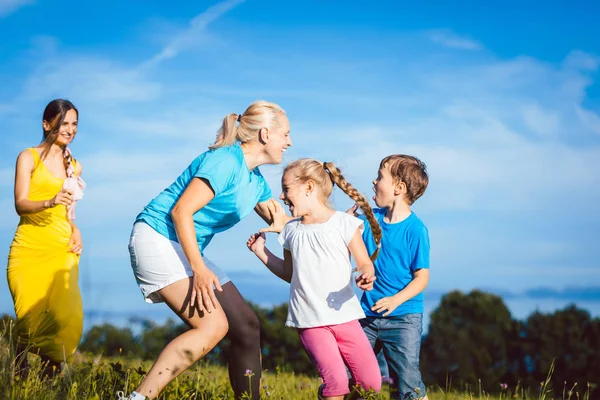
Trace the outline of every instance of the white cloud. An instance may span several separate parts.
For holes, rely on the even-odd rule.
[[[228,0],[212,6],[202,13],[193,18],[189,24],[189,28],[173,38],[162,50],[151,59],[144,63],[142,67],[154,67],[159,63],[165,60],[173,58],[183,51],[189,48],[200,41],[204,35],[204,32],[207,26],[225,14],[236,6],[245,0]]]
[[[34,0],[0,0],[0,17],[6,16],[15,12],[19,9],[23,7],[34,3]]]
[[[555,134],[560,128],[560,119],[558,115],[552,111],[546,110],[537,104],[532,103],[521,106],[521,108],[524,121],[527,127],[536,134],[544,136]]]
[[[62,62],[60,57],[53,58],[41,63],[37,69],[33,72],[26,84],[22,96],[26,100],[47,99],[66,94],[70,98],[79,99],[88,104],[108,102],[146,102],[156,99],[161,93],[162,85],[156,82],[152,82],[142,74],[130,68],[121,66],[110,60],[96,57],[84,56],[74,56],[66,63]]]
[[[437,30],[429,32],[429,37],[431,41],[439,45],[450,48],[454,49],[465,50],[480,50],[484,47],[480,43],[472,39],[466,37],[460,36],[448,30]]]
[[[579,106],[575,108],[576,113],[580,120],[583,125],[588,129],[596,134],[600,135],[600,116],[596,113]]]

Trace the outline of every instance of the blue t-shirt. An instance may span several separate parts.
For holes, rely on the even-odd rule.
[[[370,309],[381,298],[394,295],[403,289],[412,281],[414,272],[420,269],[429,268],[430,244],[428,230],[422,221],[413,213],[403,221],[391,224],[383,221],[387,209],[374,209],[375,216],[382,228],[382,237],[380,253],[374,263],[376,280],[374,282],[373,290],[364,292],[361,299],[361,304],[366,316],[382,316]],[[421,292],[395,309],[387,318],[413,313],[423,313],[423,293]],[[359,217],[364,220],[363,240],[370,255],[374,252],[376,248],[371,229],[363,214]]]
[[[229,229],[250,213],[258,203],[269,200],[272,196],[271,190],[257,167],[249,172],[240,144],[235,144],[205,152],[196,158],[192,162],[175,181],[150,202],[137,217],[136,221],[144,221],[162,235],[174,241],[178,241],[173,222],[170,214],[172,209],[193,178],[204,178],[209,182],[214,192],[214,198],[206,205],[195,213],[193,217],[198,245],[202,253],[215,234]]]

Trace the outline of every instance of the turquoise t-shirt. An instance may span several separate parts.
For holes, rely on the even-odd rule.
[[[249,170],[245,161],[242,149],[239,143],[205,152],[196,158],[192,162],[175,181],[150,202],[137,217],[136,221],[143,221],[153,228],[162,235],[174,241],[178,241],[173,222],[170,213],[172,209],[193,178],[204,178],[209,182],[214,192],[215,196],[208,204],[196,212],[193,216],[197,240],[202,253],[215,234],[229,229],[253,211],[257,203],[269,200],[272,196],[272,192],[258,168]]]
[[[361,303],[366,316],[382,316],[370,309],[381,298],[395,295],[404,288],[412,281],[414,272],[421,269],[430,267],[430,243],[427,226],[413,213],[401,222],[389,224],[384,221],[386,211],[385,207],[372,210],[382,229],[382,237],[380,253],[374,263],[376,280],[374,282],[373,290],[364,292],[361,299]],[[424,313],[424,302],[423,291],[414,297],[408,300],[395,309],[387,318],[391,318],[413,313]],[[376,247],[370,227],[364,215],[358,216],[365,221],[362,237],[370,255],[375,251]]]

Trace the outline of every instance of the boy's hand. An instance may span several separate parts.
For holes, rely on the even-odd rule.
[[[358,288],[365,291],[369,291],[373,289],[373,283],[376,279],[377,278],[373,275],[368,273],[364,273],[356,276],[355,281]]]
[[[359,207],[357,203],[355,203],[352,207],[347,210],[346,209],[346,213],[352,215],[356,217],[359,215],[357,211]]]
[[[247,242],[247,246],[252,253],[264,252],[264,248],[266,240],[266,238],[265,233],[256,233],[252,235],[251,235],[248,241]]]
[[[386,312],[382,316],[386,317],[394,311],[402,302],[398,300],[395,296],[390,296],[382,298],[375,303],[371,310],[377,313]]]

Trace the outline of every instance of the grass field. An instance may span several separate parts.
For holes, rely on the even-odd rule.
[[[135,388],[152,363],[124,357],[108,358],[77,353],[61,372],[50,378],[40,379],[42,367],[39,357],[32,355],[28,356],[31,364],[29,375],[22,380],[15,374],[14,349],[10,346],[6,337],[0,336],[0,399],[57,400],[83,399],[88,400],[119,399],[118,391],[129,394]],[[223,367],[200,362],[169,384],[158,399],[233,399],[233,393],[229,385],[227,370]],[[567,388],[558,393],[548,390],[547,382],[532,390],[519,388],[499,388],[499,393],[490,395],[476,388],[459,390],[436,388],[429,388],[428,396],[431,400],[452,399],[546,399],[551,398],[589,400],[589,388],[579,388],[578,393]],[[317,399],[317,390],[320,384],[320,379],[287,372],[267,370],[263,372],[261,399],[312,400]],[[389,399],[388,388],[386,384],[379,395],[366,395],[365,399]]]

